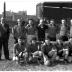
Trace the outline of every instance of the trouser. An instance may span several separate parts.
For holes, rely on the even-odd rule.
[[[39,35],[38,38],[39,41],[45,41],[45,36],[43,36]]]
[[[49,37],[50,41],[56,41],[56,37]]]
[[[16,56],[19,57],[28,57],[28,53],[26,52],[19,52],[21,53],[16,53]]]
[[[30,54],[29,55],[29,61],[31,62],[35,62],[39,60],[42,61],[43,59],[43,55],[42,51],[35,51],[34,53]]]
[[[35,35],[27,35],[27,44],[31,44],[31,41],[34,36],[35,38]]]
[[[69,52],[67,51],[69,50],[64,50],[60,52],[58,52],[57,56],[58,54],[59,58],[63,58],[63,59],[67,60]]]
[[[21,53],[17,53],[16,56],[17,59],[19,63],[27,63],[28,61],[28,53],[26,52],[19,52]]]
[[[51,36],[47,35],[47,39],[49,39],[51,41],[56,41],[56,36]]]
[[[68,37],[66,36],[61,36],[62,41],[68,41]]]
[[[2,47],[3,45],[4,54],[6,59],[10,58],[9,57],[9,53],[8,46],[8,40],[4,40],[0,41],[0,57],[1,59]]]

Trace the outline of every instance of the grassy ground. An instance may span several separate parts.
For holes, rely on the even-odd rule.
[[[22,71],[26,70],[27,71],[48,71],[46,70],[51,71],[57,71],[64,70],[62,71],[72,70],[72,64],[70,64],[64,65],[62,62],[60,65],[60,63],[54,66],[50,67],[49,67],[42,65],[27,65],[21,66],[17,64],[17,63],[12,61],[8,61],[4,59],[4,55],[2,55],[2,59],[4,60],[0,61],[0,71]],[[14,41],[11,34],[9,42],[9,50],[11,58],[13,55],[12,56],[13,52],[13,43]]]

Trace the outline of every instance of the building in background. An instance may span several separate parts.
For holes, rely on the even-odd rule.
[[[6,20],[9,21],[16,21],[18,18],[24,20],[26,19],[27,13],[26,11],[20,11],[16,13],[11,11],[6,11]],[[3,13],[2,14],[3,16]]]

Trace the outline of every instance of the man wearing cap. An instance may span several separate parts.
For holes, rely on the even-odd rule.
[[[2,46],[3,44],[4,53],[5,57],[7,60],[11,60],[9,57],[8,42],[10,34],[10,30],[9,25],[5,23],[5,20],[2,16],[1,20],[0,31],[0,39],[1,37],[0,42],[0,59],[1,61],[1,56]]]

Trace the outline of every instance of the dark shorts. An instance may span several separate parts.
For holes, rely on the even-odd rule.
[[[45,41],[45,37],[38,37],[38,40],[41,41]]]
[[[59,52],[57,52],[57,54],[59,57],[63,57],[63,51]]]
[[[52,37],[48,36],[48,37],[50,40],[51,41],[56,41],[56,37]]]
[[[61,40],[64,41],[68,41],[68,37],[66,36],[61,36]]]

